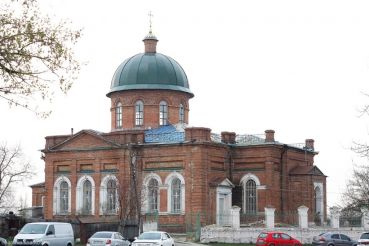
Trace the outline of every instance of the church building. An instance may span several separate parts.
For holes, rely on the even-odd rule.
[[[296,224],[297,207],[307,206],[309,222],[322,223],[326,218],[326,177],[314,163],[314,156],[319,153],[314,149],[314,139],[306,139],[304,144],[296,145],[286,144],[276,141],[273,130],[266,130],[264,135],[240,135],[234,132],[213,133],[208,127],[189,127],[190,100],[194,95],[190,88],[186,73],[179,63],[170,57],[157,52],[158,39],[150,31],[144,39],[144,51],[127,59],[120,64],[112,78],[110,90],[106,95],[111,102],[111,131],[106,133],[88,129],[64,135],[47,136],[45,147],[42,151],[45,164],[45,183],[32,186],[33,194],[33,206],[43,205],[45,220],[78,220],[82,223],[112,223],[120,220],[132,210],[136,210],[145,219],[154,214],[160,230],[171,232],[185,232],[188,225],[194,225],[197,217],[202,225],[217,224],[226,224],[230,209],[234,206],[240,207],[241,225],[264,219],[265,207],[275,208],[276,222]]]

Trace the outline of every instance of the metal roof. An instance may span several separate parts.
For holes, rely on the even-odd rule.
[[[181,91],[188,93],[193,97],[193,93],[190,91],[187,77],[182,67],[173,59],[168,56],[158,53],[141,53],[125,60],[117,69],[112,79],[111,85],[111,89],[108,95],[113,92],[118,91],[148,89],[161,89]]]
[[[174,127],[176,126],[170,125],[165,125],[167,126],[162,126],[158,128],[147,130],[145,132],[145,142],[148,143],[173,143],[184,142],[185,138],[185,134],[183,129],[179,128]]]

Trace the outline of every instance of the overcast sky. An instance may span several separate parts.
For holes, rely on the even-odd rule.
[[[190,126],[211,127],[212,132],[233,131],[239,134],[261,134],[267,129],[275,129],[275,140],[285,143],[302,143],[308,138],[313,138],[318,153],[314,162],[328,177],[327,187],[328,207],[341,203],[341,196],[354,165],[364,163],[349,150],[353,141],[365,141],[368,137],[369,117],[359,117],[358,109],[369,103],[369,82],[369,1],[274,1],[247,1],[243,0],[225,1],[161,1],[157,0],[141,1],[106,0],[102,1],[62,0],[41,0],[43,9],[56,18],[69,18],[75,28],[83,28],[83,35],[76,48],[79,59],[87,63],[67,96],[57,95],[51,107],[53,114],[46,120],[37,118],[33,114],[22,109],[8,108],[6,102],[0,100],[1,120],[0,137],[10,143],[20,143],[25,153],[34,164],[39,174],[24,185],[28,185],[44,181],[44,162],[39,158],[45,142],[44,136],[52,135],[69,134],[72,127],[75,133],[85,128],[106,132],[110,132],[110,100],[105,95],[109,91],[111,79],[116,69],[125,59],[143,51],[142,40],[149,30],[148,11],[153,13],[153,31],[159,40],[157,51],[173,58],[184,68],[190,83],[190,88],[195,95],[190,101]],[[28,187],[25,197],[30,202],[31,191]]]

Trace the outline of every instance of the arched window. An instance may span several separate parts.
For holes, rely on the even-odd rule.
[[[143,109],[144,105],[143,107],[143,102],[141,101],[137,101],[135,105],[135,125],[138,126],[142,126],[143,124],[143,111],[144,113]]]
[[[119,197],[118,189],[119,185],[118,179],[113,175],[110,174],[103,177],[100,184],[100,194],[99,198],[100,204],[99,211],[100,215],[111,214],[117,214],[119,209],[118,205]]]
[[[117,129],[122,128],[122,105],[119,101],[116,105],[115,113],[116,115],[116,127]]]
[[[149,181],[148,186],[148,199],[149,211],[152,212],[158,211],[158,191],[159,193],[158,181],[154,178],[153,178]]]
[[[60,184],[60,188],[59,207],[60,205],[59,210],[62,215],[63,214],[68,213],[69,207],[69,186],[67,182],[66,181],[62,181]]]
[[[184,112],[184,108],[183,104],[180,104],[179,109],[179,123],[184,123],[184,116],[185,118]]]
[[[323,222],[324,218],[323,203],[323,187],[322,183],[314,183],[315,189],[314,187],[314,191],[315,213],[314,222],[319,225]]]
[[[60,176],[62,177],[57,178],[54,184],[53,195],[53,214],[56,215],[65,215],[71,213],[71,183],[69,179],[65,176]],[[43,195],[42,202],[44,205],[44,197]]]
[[[181,212],[181,182],[179,178],[174,178],[171,183],[171,205],[172,211],[173,213],[177,213]]]
[[[106,194],[107,194],[106,200],[107,204],[107,211],[108,213],[112,213],[116,211],[117,193],[117,188],[116,181],[112,179],[110,179],[107,183],[107,190]]]
[[[245,213],[248,214],[256,214],[256,184],[254,180],[250,179],[246,181],[245,188]]]
[[[167,125],[168,123],[168,107],[166,102],[165,101],[161,101],[159,105],[159,124],[162,125]]]
[[[92,185],[90,181],[88,180],[87,180],[83,183],[83,187],[82,208],[82,213],[85,214],[91,214],[92,202]]]

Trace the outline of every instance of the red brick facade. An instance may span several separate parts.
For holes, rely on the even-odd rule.
[[[35,184],[29,187],[33,188],[32,189],[32,207],[36,207],[45,205],[44,204],[45,194],[45,184],[43,183],[39,183],[41,184]]]
[[[241,207],[241,213],[263,214],[265,207],[274,207],[277,213],[285,215],[303,205],[308,207],[309,221],[315,221],[318,212],[321,220],[326,218],[326,176],[314,164],[314,140],[307,139],[304,146],[294,146],[275,142],[273,130],[266,130],[264,137],[250,135],[240,136],[233,132],[222,132],[219,136],[211,134],[211,129],[203,127],[186,127],[189,121],[189,100],[193,95],[185,91],[166,89],[135,89],[131,90],[112,91],[108,95],[111,100],[111,133],[102,133],[90,130],[84,130],[74,134],[59,136],[47,136],[44,150],[45,174],[44,194],[37,186],[33,187],[33,204],[40,204],[40,197],[44,195],[44,215],[46,219],[77,219],[90,222],[107,221],[117,221],[119,211],[126,211],[139,205],[142,215],[157,210],[160,229],[171,231],[184,231],[187,224],[194,225],[198,214],[202,225],[218,223],[219,214],[226,213],[233,204]],[[108,210],[109,204],[118,203],[108,189],[108,180],[113,180],[117,186],[118,198],[129,197],[130,203],[124,202],[112,210]],[[176,130],[169,133],[159,131],[167,127],[160,124],[161,111],[160,102],[164,101],[167,106],[167,124]],[[156,140],[147,134],[157,128],[156,135],[175,134],[176,141]],[[142,124],[137,125],[137,113],[136,104],[139,100],[143,104]],[[150,181],[156,181],[157,193],[150,193]],[[291,222],[288,216],[280,216],[276,220],[287,223]],[[122,126],[117,126],[117,117],[122,117]],[[133,194],[129,192],[132,187],[138,188]],[[135,197],[140,197],[140,203],[134,203]],[[136,186],[132,184],[137,180]]]
[[[164,184],[160,189],[159,217],[161,226],[173,229],[174,225],[183,225],[187,215],[191,216],[198,212],[202,214],[202,223],[216,223],[216,184],[212,186],[213,181],[228,179],[235,185],[240,185],[242,178],[248,174],[256,175],[264,189],[257,189],[257,210],[262,213],[266,206],[276,207],[276,211],[296,211],[299,206],[304,205],[309,207],[309,220],[314,221],[315,205],[314,182],[323,184],[324,194],[324,209],[326,205],[326,177],[318,172],[314,172],[313,160],[315,152],[293,147],[275,142],[267,142],[263,144],[244,146],[231,145],[210,141],[210,129],[204,128],[187,128],[186,133],[186,141],[182,143],[164,144],[144,144],[143,130],[114,132],[106,134],[102,134],[91,131],[82,131],[74,135],[47,138],[45,153],[45,192],[46,198],[44,207],[45,219],[52,219],[59,216],[53,210],[53,189],[56,179],[61,176],[67,176],[71,183],[71,211],[68,217],[74,217],[76,213],[76,185],[79,178],[87,174],[92,177],[95,183],[95,208],[93,217],[97,219],[101,217],[99,206],[100,184],[103,177],[110,174],[116,175],[121,179],[129,180],[131,176],[129,161],[132,145],[137,151],[137,161],[141,182],[148,173],[155,173],[161,178],[162,182],[174,171],[179,173],[185,178],[185,211],[181,215],[168,213],[167,189]],[[49,142],[59,142],[59,137],[64,143],[54,146]],[[115,167],[113,171],[106,167]],[[236,205],[243,206],[242,202]]]

